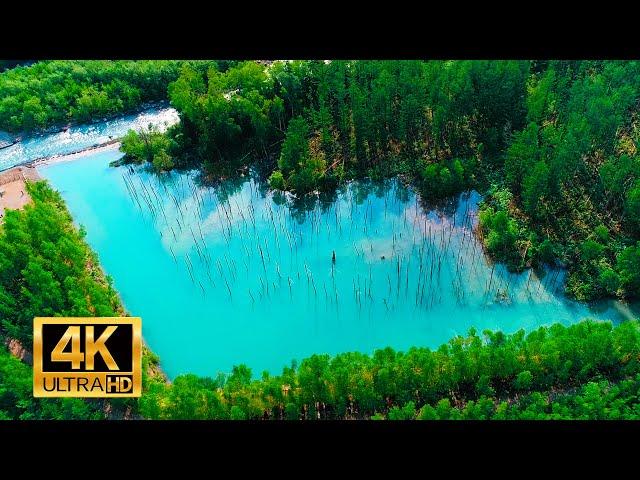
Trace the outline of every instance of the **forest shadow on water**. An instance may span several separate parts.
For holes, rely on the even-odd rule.
[[[474,232],[481,197],[475,190],[438,204],[428,203],[397,178],[380,181],[367,180],[344,183],[336,192],[299,198],[269,190],[264,177],[242,170],[220,182],[205,181],[196,171],[156,174],[143,167],[108,167],[109,162],[120,157],[119,152],[100,152],[79,161],[42,167],[40,171],[62,194],[76,222],[85,226],[88,239],[131,314],[143,317],[143,335],[171,378],[185,372],[214,376],[244,362],[257,378],[264,369],[275,374],[292,361],[315,353],[368,352],[389,346],[405,350],[415,345],[435,348],[471,328],[511,332],[556,323],[570,324],[588,317],[617,321],[627,318],[631,307],[615,302],[590,306],[569,300],[562,295],[564,275],[561,270],[510,272],[501,264],[488,261]]]

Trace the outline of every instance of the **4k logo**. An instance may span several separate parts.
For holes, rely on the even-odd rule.
[[[141,393],[141,320],[137,317],[54,318],[36,317],[34,321],[34,397],[139,397]]]

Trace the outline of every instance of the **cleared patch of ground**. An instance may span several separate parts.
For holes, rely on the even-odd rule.
[[[21,166],[15,167],[0,173],[0,223],[4,217],[5,209],[19,209],[31,201],[31,200],[26,190],[25,181],[36,181],[41,179],[35,169],[30,167]]]

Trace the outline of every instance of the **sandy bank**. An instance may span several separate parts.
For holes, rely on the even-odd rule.
[[[72,161],[79,159],[90,154],[99,153],[105,151],[118,150],[121,144],[120,140],[113,140],[106,143],[90,147],[69,153],[39,158],[28,163],[27,165],[31,167],[37,167],[45,165],[52,165],[50,164]]]
[[[25,181],[38,181],[40,177],[34,168],[23,166],[18,166],[0,173],[0,222],[4,216],[5,209],[18,209],[30,202],[30,198],[26,190]]]

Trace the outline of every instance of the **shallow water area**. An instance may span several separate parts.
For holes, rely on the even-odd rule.
[[[388,346],[401,350],[416,346],[436,347],[469,330],[499,329],[508,332],[559,322],[567,325],[587,317],[619,321],[634,315],[632,308],[617,301],[591,307],[571,301],[562,296],[562,271],[550,271],[539,277],[533,270],[514,275],[487,260],[473,232],[480,195],[475,192],[463,194],[446,208],[425,211],[415,193],[394,179],[381,184],[354,181],[343,188],[331,202],[318,203],[309,210],[293,208],[281,195],[273,195],[249,177],[208,188],[199,184],[196,172],[156,175],[143,168],[107,166],[122,155],[117,150],[90,154],[76,161],[39,167],[39,173],[60,191],[77,223],[87,228],[87,238],[130,313],[143,318],[143,335],[170,378],[185,372],[214,376],[244,362],[257,378],[265,369],[275,375],[294,358],[299,360],[314,353],[367,352]]]

